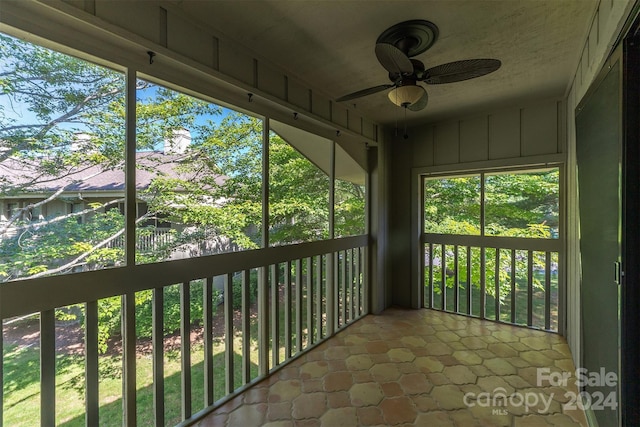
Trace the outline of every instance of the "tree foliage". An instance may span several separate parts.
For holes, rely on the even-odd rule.
[[[425,195],[424,199],[425,231],[431,233],[466,235],[481,235],[484,226],[484,235],[495,236],[545,239],[557,237],[559,200],[559,173],[556,168],[547,171],[492,174],[442,178],[425,180]],[[486,249],[484,262],[486,270],[485,280],[487,293],[495,296],[495,274],[501,284],[499,297],[502,301],[509,295],[512,263],[510,251],[502,251],[497,270],[495,249]],[[443,258],[446,272],[454,271],[454,246],[445,246],[444,253],[441,246],[436,245],[431,256],[439,269]],[[516,251],[516,280],[526,281],[529,261],[527,254]],[[543,253],[533,252],[532,257],[534,271],[544,270],[546,261]],[[479,268],[472,268],[470,274],[471,286],[480,287],[481,280]],[[481,250],[472,248],[470,256],[472,267],[481,265]],[[450,289],[454,286],[454,274],[446,273],[446,284]],[[457,255],[461,259],[467,259],[467,247],[460,247]],[[540,290],[543,284],[534,276],[532,285]],[[481,180],[484,175],[484,201],[481,198]],[[481,223],[481,205],[484,202],[484,224]],[[436,293],[440,292],[439,288],[434,288]],[[465,269],[462,281],[467,274]]]

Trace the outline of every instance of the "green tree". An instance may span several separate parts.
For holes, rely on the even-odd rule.
[[[493,236],[532,238],[549,238],[557,236],[559,200],[559,173],[557,168],[545,171],[514,173],[484,174],[484,191],[484,235]],[[480,235],[482,230],[480,220],[481,202],[481,175],[460,177],[426,179],[424,189],[425,195],[424,199],[425,231],[431,233],[466,235]],[[454,287],[454,246],[445,246],[444,254],[440,246],[434,246],[433,254],[434,264],[439,265],[444,256],[446,273],[446,286],[450,288]],[[501,284],[499,299],[504,299],[509,295],[510,289],[511,262],[510,253],[502,253],[497,271],[498,279]],[[496,272],[495,249],[487,249],[485,257],[487,294],[495,296],[495,277]],[[527,256],[516,252],[516,279],[527,281]],[[545,265],[544,253],[533,252],[533,270],[543,269]],[[480,287],[480,268],[471,268],[471,286]],[[481,250],[471,250],[471,266],[479,266],[481,262]],[[467,248],[459,248],[458,256],[464,260],[467,256]],[[542,289],[542,283],[534,276],[532,284],[538,289]],[[435,288],[436,293],[440,292],[439,288]]]

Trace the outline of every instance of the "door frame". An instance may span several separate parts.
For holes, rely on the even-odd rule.
[[[622,263],[623,271],[621,291],[621,307],[620,396],[620,413],[622,426],[634,426],[640,418],[640,341],[637,334],[640,329],[640,237],[640,155],[640,18],[636,18],[631,29],[623,41],[623,119],[622,190],[622,230],[621,237]]]
[[[618,166],[617,175],[617,247],[615,260],[620,263],[622,259],[622,235],[624,231],[622,216],[624,195],[623,190],[624,175],[623,177],[624,161],[625,131],[623,117],[625,113],[623,98],[625,85],[624,52],[619,43],[611,52],[601,69],[576,107],[574,114],[574,118],[576,125],[576,152],[580,143],[578,136],[578,118],[608,77],[614,72],[618,73],[617,97],[618,115],[616,119],[619,135],[615,145]],[[616,302],[617,307],[616,326],[616,340],[616,364],[617,383],[615,387],[618,425],[621,425],[622,401],[622,390],[626,379],[622,370],[621,349],[623,325],[621,314],[623,302],[622,280],[614,280],[614,265],[610,264],[611,281],[602,286],[612,287],[616,286]],[[584,306],[585,280],[580,278],[580,359],[578,368],[587,368],[586,356],[589,349],[585,348],[585,335],[594,333],[585,326],[585,310]],[[590,406],[584,408],[589,426],[602,427],[614,427],[612,426],[600,426],[594,410]],[[582,241],[578,248],[582,265],[580,274],[584,276],[584,266]],[[586,392],[593,398],[590,390],[584,385],[578,392]],[[580,173],[578,169],[578,192],[580,189]],[[578,211],[580,216],[581,203],[578,203]],[[582,233],[583,222],[581,220],[580,233]],[[609,264],[603,267],[608,268]]]

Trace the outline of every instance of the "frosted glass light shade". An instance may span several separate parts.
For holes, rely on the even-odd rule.
[[[413,85],[407,85],[405,86],[400,86],[395,88],[389,92],[388,96],[391,101],[398,106],[406,107],[415,103],[423,96],[424,90],[421,86]]]

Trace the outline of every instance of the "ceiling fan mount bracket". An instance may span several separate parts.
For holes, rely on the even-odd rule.
[[[422,20],[409,20],[392,26],[383,32],[378,38],[376,43],[384,43],[393,45],[405,53],[406,56],[410,58],[424,52],[434,44],[438,36],[438,27],[430,21]]]

